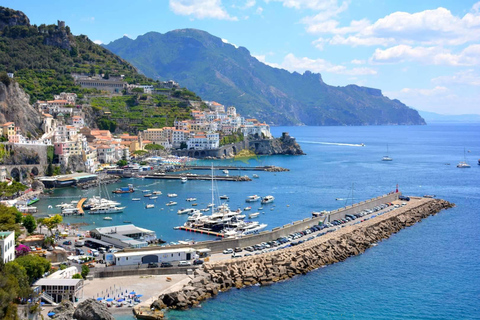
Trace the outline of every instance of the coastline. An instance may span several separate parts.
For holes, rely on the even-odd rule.
[[[215,296],[220,292],[234,288],[241,288],[253,285],[269,285],[279,281],[288,279],[300,274],[304,274],[315,269],[344,260],[351,256],[360,254],[376,243],[405,228],[454,205],[444,200],[423,198],[413,198],[408,205],[361,223],[347,226],[297,246],[288,248],[278,251],[255,256],[224,260],[213,263],[205,263],[203,270],[195,270],[195,278],[185,285],[179,291],[162,294],[151,306],[156,314],[139,313],[138,308],[134,308],[134,312],[138,318],[147,319],[160,319],[159,310],[170,309],[185,309],[198,305],[201,301]]]

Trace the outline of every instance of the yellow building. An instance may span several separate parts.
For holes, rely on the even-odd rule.
[[[1,125],[0,125],[2,129],[2,136],[8,139],[10,136],[14,136],[15,134],[15,126],[14,122],[8,122]]]

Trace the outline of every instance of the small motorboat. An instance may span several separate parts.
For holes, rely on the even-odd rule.
[[[151,191],[149,190],[142,190],[143,193],[149,193]]]
[[[182,183],[186,183],[188,181],[187,177],[182,177],[181,180]]]
[[[132,198],[132,201],[139,201],[142,199],[140,198]]]
[[[126,220],[124,221],[122,222],[128,224],[132,223],[133,222]]]
[[[192,206],[197,206],[198,204],[197,203],[193,203]]]
[[[258,178],[260,177],[256,174],[253,174],[253,178]]]
[[[177,204],[177,202],[171,201],[166,204],[168,206],[172,206]]]
[[[211,203],[207,205],[207,208],[210,208],[214,206],[214,205],[215,204]]]
[[[150,196],[149,199],[154,200],[158,198],[158,196]]]
[[[171,198],[179,196],[178,195],[174,193],[170,193],[166,195]]]
[[[254,218],[258,217],[260,213],[258,212],[254,213],[253,213],[249,215],[249,218]]]
[[[223,173],[227,175],[229,174],[229,171],[225,169],[224,171],[223,169]]]
[[[160,191],[153,191],[152,193],[155,195],[160,195],[163,193]]]
[[[153,204],[147,204],[145,208],[148,209],[153,208],[156,206]]]
[[[249,205],[248,207],[246,207],[245,206],[244,211],[248,211],[252,209]]]
[[[192,198],[187,198],[186,201],[192,202],[198,200],[196,198],[190,197]]]
[[[112,217],[107,216],[102,219],[104,220],[113,220]]]
[[[150,197],[153,195],[150,193],[146,194],[145,193],[144,197]]]
[[[226,195],[223,195],[219,197],[221,200],[227,200],[230,198]]]

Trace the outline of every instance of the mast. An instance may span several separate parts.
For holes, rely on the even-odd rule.
[[[213,161],[211,164],[211,203],[214,204],[214,176]],[[210,208],[212,208],[212,215],[214,212],[214,205]]]

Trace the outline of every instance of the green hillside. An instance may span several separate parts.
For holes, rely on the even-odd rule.
[[[311,125],[367,125],[390,124],[425,124],[424,120],[419,116],[418,112],[406,106],[398,100],[392,100],[382,95],[380,90],[352,85],[341,87],[330,86],[324,83],[320,75],[306,71],[303,75],[265,65],[252,56],[246,48],[241,47],[237,48],[204,31],[192,29],[181,29],[162,34],[155,32],[150,32],[134,40],[124,37],[104,46],[110,50],[130,62],[146,75],[154,79],[167,80],[172,79],[181,83],[207,100],[214,100],[226,105],[234,105],[243,116],[256,118],[278,125],[302,124]]]
[[[163,95],[149,96],[136,92],[132,95],[119,96],[111,98],[99,90],[82,88],[74,84],[73,74],[104,74],[104,78],[123,76],[126,82],[133,84],[160,86],[159,82],[148,78],[138,72],[132,65],[106,49],[94,43],[85,35],[74,36],[68,26],[61,25],[31,25],[28,18],[24,13],[0,6],[0,72],[14,73],[14,79],[30,96],[30,103],[40,100],[52,100],[54,95],[63,92],[73,92],[79,95],[79,103],[88,108],[92,106],[91,120],[102,128],[117,128],[122,131],[134,132],[149,127],[173,126],[173,120],[190,118],[190,101],[202,100],[194,93],[185,89],[162,89]]]

